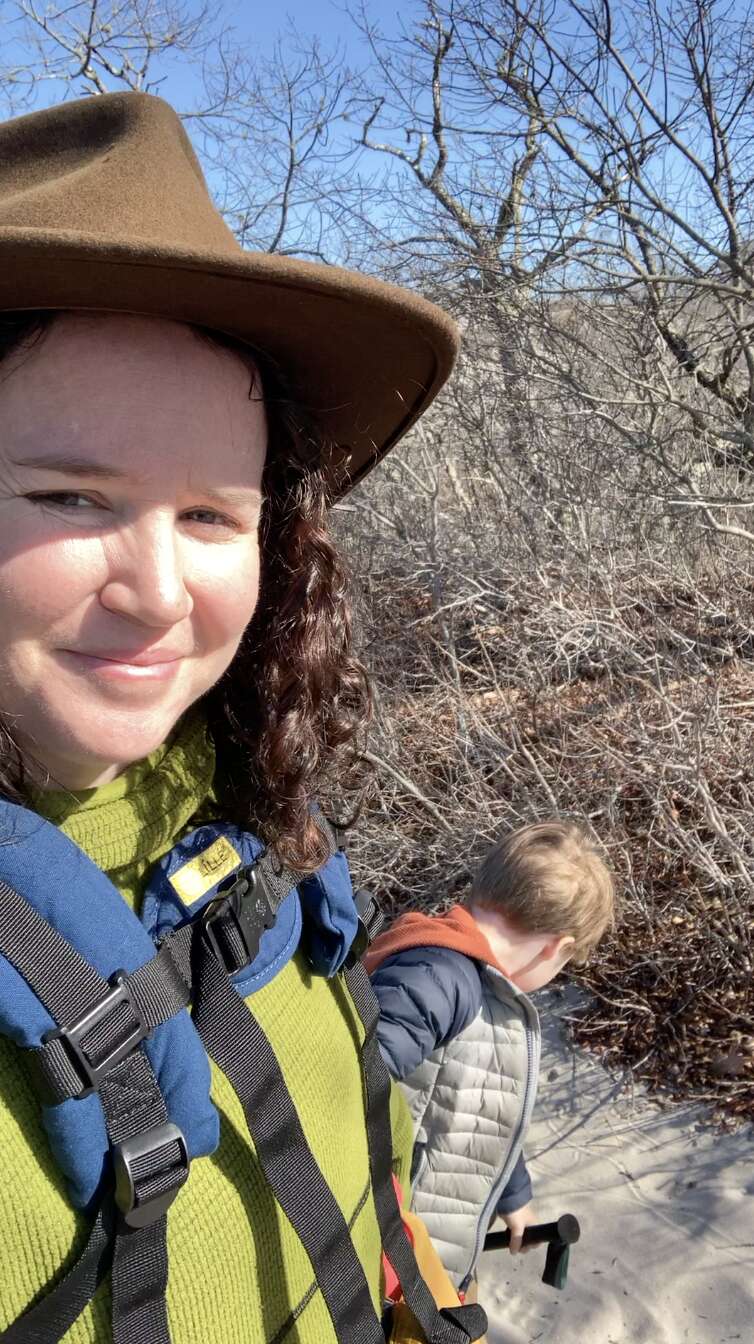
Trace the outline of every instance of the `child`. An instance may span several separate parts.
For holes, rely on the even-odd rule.
[[[590,841],[574,823],[551,820],[517,829],[489,851],[474,879],[469,899],[441,916],[405,914],[371,948],[366,961],[380,1005],[379,1042],[389,1072],[402,1082],[415,1122],[412,1207],[424,1221],[451,1278],[462,1293],[469,1289],[490,1223],[499,1213],[511,1230],[511,1251],[520,1249],[523,1230],[532,1221],[531,1185],[521,1149],[534,1102],[539,1060],[538,1016],[526,994],[547,984],[570,959],[584,960],[612,920],[614,897],[613,879]]]

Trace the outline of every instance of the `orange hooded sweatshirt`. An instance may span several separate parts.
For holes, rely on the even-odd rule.
[[[367,972],[371,975],[382,962],[399,952],[412,947],[442,947],[462,953],[477,961],[482,962],[507,975],[505,970],[496,959],[487,940],[481,932],[469,911],[463,905],[455,905],[447,913],[437,916],[430,916],[417,912],[411,912],[399,917],[391,927],[374,940],[364,959]]]

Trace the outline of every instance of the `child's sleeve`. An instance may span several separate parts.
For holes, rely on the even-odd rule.
[[[410,948],[389,958],[372,973],[371,981],[381,1007],[377,1033],[380,1049],[389,1072],[396,1080],[406,1078],[440,1045],[456,1036],[476,1015],[481,1004],[481,985],[478,972],[471,958],[448,948]]]
[[[501,1215],[512,1213],[528,1204],[532,1198],[532,1183],[525,1161],[523,1152],[521,1152],[508,1182],[498,1201],[497,1213]]]

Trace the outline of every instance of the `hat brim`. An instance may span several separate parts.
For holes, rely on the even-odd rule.
[[[62,309],[137,313],[200,325],[234,336],[258,348],[279,364],[296,399],[336,446],[338,459],[332,463],[333,483],[340,494],[362,479],[414,424],[447,379],[457,354],[458,332],[450,316],[417,295],[355,273],[269,254],[203,255],[176,248],[104,245],[101,239],[65,233],[22,230],[0,228],[0,310]]]

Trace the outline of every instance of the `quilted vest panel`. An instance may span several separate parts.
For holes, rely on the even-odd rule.
[[[473,1272],[489,1224],[520,1153],[535,1097],[539,1057],[539,1025],[536,1011],[528,998],[494,968],[479,966],[483,1001],[477,1017],[457,1037],[437,1049],[402,1083],[415,1125],[412,1207],[425,1222],[445,1267],[457,1287],[465,1287]]]

